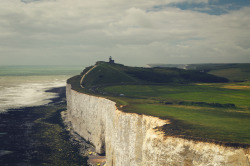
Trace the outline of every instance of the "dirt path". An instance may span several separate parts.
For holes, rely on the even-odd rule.
[[[85,88],[84,87],[82,84],[82,83],[86,75],[96,67],[98,65],[96,65],[94,66],[83,75],[80,81],[80,84],[81,88]]]

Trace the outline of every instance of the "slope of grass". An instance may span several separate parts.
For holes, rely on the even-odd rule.
[[[194,64],[188,65],[188,69],[192,69],[202,71],[204,71],[217,76],[226,78],[230,80],[231,81],[245,81],[250,80],[250,63],[227,63],[223,64]]]
[[[99,62],[95,68],[84,77],[84,85],[88,88],[81,88],[80,83],[81,75],[73,77],[68,80],[74,90],[85,93],[88,93],[108,98],[116,102],[118,106],[123,104],[122,110],[126,112],[131,112],[159,117],[165,119],[171,119],[172,123],[158,129],[163,130],[167,135],[171,135],[193,139],[210,141],[233,145],[244,144],[250,144],[250,125],[249,127],[250,116],[250,82],[231,83],[217,83],[227,81],[226,79],[208,74],[204,72],[184,70],[173,68],[151,68],[129,67],[117,64],[112,64]],[[90,69],[88,68],[83,71],[82,75]],[[221,70],[221,65],[216,67]]]
[[[245,69],[247,68],[230,68],[228,69],[214,70],[208,73],[222,77],[224,77],[232,81],[243,81],[250,80],[250,70]],[[248,68],[250,69],[250,67]]]
[[[228,80],[224,78],[215,76],[210,74],[204,73],[197,71],[188,71],[180,69],[174,68],[152,68],[132,67],[128,67],[123,65],[117,64],[113,64],[102,62],[98,62],[93,70],[92,70],[84,77],[83,84],[84,87],[111,85],[130,84],[154,84],[177,83],[185,83],[204,82],[208,83],[219,82],[227,82]],[[83,71],[81,75],[85,75],[91,67],[88,67]]]
[[[207,73],[221,77],[227,78],[228,80],[233,81],[239,82],[240,81],[249,81],[250,79],[250,63],[212,63],[210,64],[151,64],[150,66],[168,67],[172,67],[185,68],[188,70],[193,70],[205,72]]]
[[[134,83],[137,81],[137,80],[130,76],[125,73],[122,70],[118,69],[123,67],[119,65],[114,65],[106,63],[100,63],[99,65],[86,75],[86,76],[83,81],[84,86],[88,87],[89,86],[103,85],[112,84]]]

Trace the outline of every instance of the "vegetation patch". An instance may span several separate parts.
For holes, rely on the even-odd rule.
[[[217,76],[226,78],[231,81],[238,81],[236,82],[249,81],[250,79],[250,64],[248,63],[231,63],[227,64],[194,64],[188,65],[188,67],[186,68],[191,69],[206,72]]]
[[[105,97],[116,102],[118,107],[125,112],[129,112],[159,117],[163,119],[170,119],[171,123],[157,129],[164,131],[167,136],[170,135],[195,140],[199,140],[213,142],[230,146],[236,146],[249,147],[250,143],[250,128],[249,124],[250,118],[250,90],[242,87],[246,86],[250,86],[250,82],[231,82],[227,83],[227,79],[210,75],[205,72],[212,71],[212,67],[202,72],[198,69],[192,70],[184,70],[173,68],[133,68],[115,64],[100,63],[103,71],[107,67],[109,71],[101,77],[96,73],[101,69],[96,68],[87,75],[85,82],[86,88],[81,88],[79,84],[81,76],[74,76],[67,81],[72,85],[72,89],[82,92]],[[220,64],[214,67],[218,70],[225,69]],[[236,67],[233,64],[225,68]],[[99,84],[94,81],[92,81],[98,79]],[[110,78],[114,73],[117,75]],[[238,87],[236,88],[227,88],[229,87]],[[112,82],[108,82],[109,78]]]
[[[172,123],[159,129],[165,131],[166,135],[174,135],[176,136],[190,139],[208,141],[233,146],[241,146],[246,147],[250,142],[250,133],[249,135],[250,128],[248,124],[250,119],[249,103],[250,97],[250,91],[246,90],[234,90],[221,88],[222,84],[201,84],[199,85],[142,85],[138,86],[134,85],[104,87],[101,91],[105,91],[110,96],[114,96],[112,100],[116,101],[116,99],[125,101],[125,105],[121,109],[126,112],[135,112],[139,114],[144,114],[152,116],[156,116],[165,119],[171,119]],[[119,96],[120,92],[124,94],[124,98]]]
[[[39,142],[37,142],[36,148],[39,149],[37,155],[39,164],[42,160],[43,164],[50,165],[87,165],[87,158],[85,158],[80,155],[78,146],[76,145],[71,144],[69,140],[69,133],[64,128],[64,126],[60,115],[61,111],[65,110],[65,107],[61,108],[51,107],[51,108],[43,110],[43,116],[35,121],[35,126],[36,130],[33,137],[37,140],[39,140]]]
[[[181,101],[176,104],[183,105],[194,106],[209,107],[225,108],[236,108],[235,104],[226,104],[214,103],[198,102],[191,102],[185,101]],[[167,104],[169,104],[169,102],[164,103]]]
[[[237,85],[239,86],[235,85],[227,85],[223,86],[223,88],[232,89],[239,89],[246,90],[250,90],[250,86],[243,86],[239,85],[241,86]]]
[[[79,148],[77,144],[72,144],[70,141],[70,136],[68,132],[64,128],[63,123],[61,119],[60,112],[66,109],[65,107],[65,103],[59,102],[61,104],[50,104],[46,106],[28,107],[17,110],[9,111],[0,115],[1,126],[6,126],[0,129],[0,133],[6,133],[5,135],[1,135],[0,140],[1,148],[10,152],[11,153],[0,157],[0,165],[49,165],[73,165],[71,166],[87,165],[87,157],[82,157],[79,153]]]
[[[87,74],[86,74],[82,83],[84,87],[104,86],[111,85],[138,84],[136,85],[145,84],[155,84],[178,83],[192,83],[199,82],[206,83],[225,82],[229,81],[225,78],[220,77],[206,73],[198,71],[192,70],[186,70],[174,68],[157,68],[159,67],[152,68],[134,67],[130,67],[119,64],[112,64],[104,62],[97,62],[96,67]],[[85,68],[81,74],[81,77],[90,70],[91,66],[87,68]]]

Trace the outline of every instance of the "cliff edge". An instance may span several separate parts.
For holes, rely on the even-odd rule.
[[[66,88],[67,102],[67,117],[71,122],[73,129],[81,136],[92,143],[96,148],[97,153],[106,153],[106,165],[111,166],[175,166],[179,165],[184,166],[204,166],[220,166],[224,165],[229,166],[234,166],[238,165],[245,166],[250,166],[250,149],[227,147],[222,146],[211,143],[200,142],[167,136],[153,128],[160,126],[170,122],[158,118],[144,115],[140,115],[133,113],[126,113],[119,111],[114,102],[104,98],[83,94],[71,89],[71,85],[69,83]]]

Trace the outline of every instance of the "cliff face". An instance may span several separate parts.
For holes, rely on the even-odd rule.
[[[114,102],[107,99],[79,93],[71,89],[71,85],[67,85],[67,101],[68,105],[67,116],[71,122],[74,130],[81,136],[95,145],[97,153],[106,153],[106,165],[111,166],[158,166],[162,165],[171,166],[190,166],[194,165],[205,166],[219,166],[223,165],[230,166],[249,166],[250,158],[250,154],[249,150],[239,148],[239,149],[221,146],[210,143],[196,142],[179,138],[169,137],[165,136],[160,132],[153,129],[157,126],[161,126],[169,122],[157,118],[148,116],[122,112],[117,109]]]

